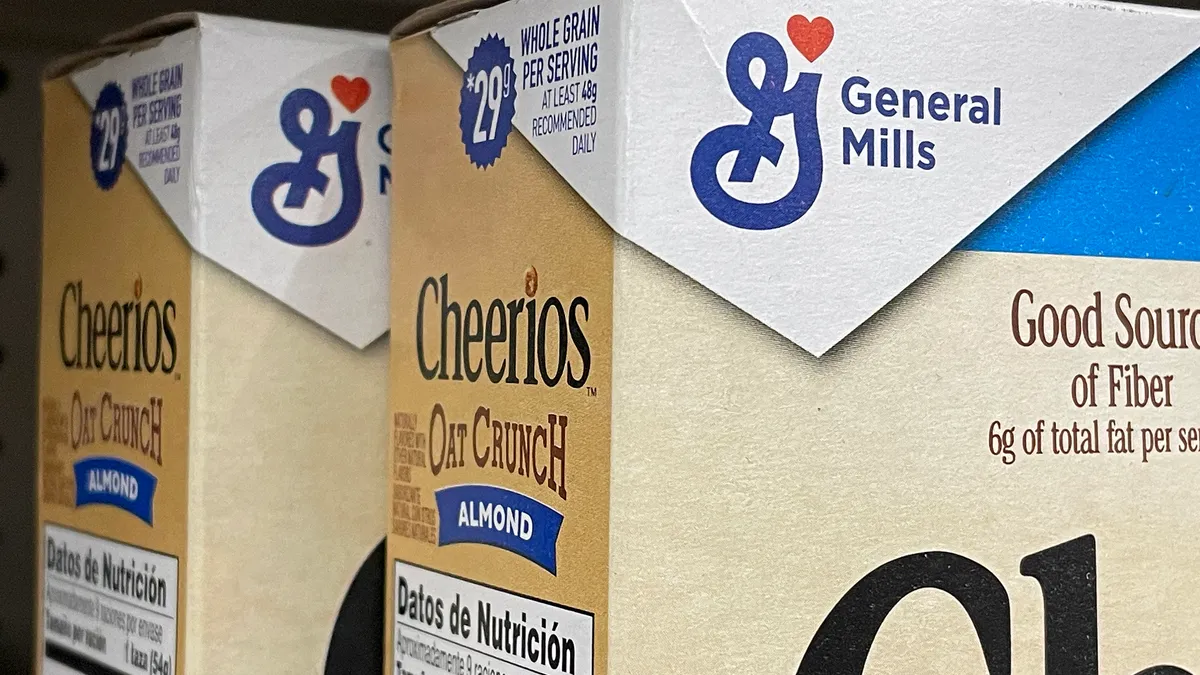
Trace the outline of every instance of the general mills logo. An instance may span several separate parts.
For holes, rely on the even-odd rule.
[[[707,133],[696,146],[692,156],[690,170],[693,189],[701,204],[715,217],[728,224],[742,229],[767,230],[785,226],[799,220],[813,204],[821,187],[823,172],[822,152],[816,118],[817,95],[821,74],[800,72],[792,86],[786,89],[789,73],[787,54],[778,40],[766,33],[752,32],[740,37],[732,46],[727,57],[726,76],[732,95],[751,113],[747,123],[722,126]],[[732,183],[753,183],[762,159],[778,164],[786,144],[770,132],[776,118],[791,115],[799,162],[796,180],[786,195],[772,202],[747,202],[728,193],[718,177],[718,163],[728,154],[737,153],[727,180]],[[833,38],[833,24],[822,16],[810,21],[800,14],[788,20],[787,29],[792,45],[811,63],[827,49]],[[750,66],[757,60],[763,63],[761,85],[754,83]]]
[[[273,236],[287,243],[302,246],[320,246],[332,243],[344,237],[355,227],[363,208],[363,187],[358,158],[358,140],[361,123],[356,121],[342,121],[336,131],[331,131],[332,117],[330,105],[326,97],[310,88],[292,90],[284,99],[280,108],[280,125],[287,141],[301,153],[298,161],[271,164],[258,175],[251,189],[252,210],[262,227]],[[330,155],[336,156],[338,177],[342,192],[340,207],[327,221],[316,224],[302,224],[291,221],[275,206],[274,197],[279,188],[288,185],[282,204],[284,209],[304,209],[312,191],[324,196],[332,179],[318,168],[321,160]],[[352,114],[360,108],[370,96],[370,84],[363,78],[350,79],[339,75],[331,80],[331,88],[338,101]],[[309,118],[306,130],[303,118],[307,111]]]

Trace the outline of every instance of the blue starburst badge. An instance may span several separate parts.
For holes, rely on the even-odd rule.
[[[464,75],[459,109],[463,143],[470,161],[477,166],[486,169],[497,161],[506,145],[515,112],[516,91],[513,60],[510,49],[502,38],[493,34],[482,39],[469,60]]]

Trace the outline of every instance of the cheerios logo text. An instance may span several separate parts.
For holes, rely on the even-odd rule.
[[[591,371],[592,351],[585,331],[590,313],[588,298],[579,295],[567,300],[554,295],[538,298],[539,274],[532,265],[525,272],[524,285],[525,297],[453,300],[449,275],[427,277],[420,286],[415,319],[417,364],[424,379],[477,382],[486,373],[487,380],[495,384],[543,385],[552,389],[564,381],[572,390],[586,386]],[[436,336],[436,340],[428,340],[427,329]]]
[[[58,328],[61,361],[64,367],[81,370],[106,370],[126,372],[173,373],[178,362],[178,343],[176,331],[178,307],[174,299],[143,298],[143,283],[140,275],[132,284],[132,295],[113,299],[87,295],[83,279],[66,282],[61,295]]]

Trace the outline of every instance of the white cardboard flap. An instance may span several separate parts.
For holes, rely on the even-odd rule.
[[[84,99],[94,106],[103,88],[113,82],[125,93],[129,122],[127,160],[193,248],[356,346],[364,347],[387,331],[390,71],[386,37],[201,15],[197,27],[164,38],[154,46],[111,57],[71,76]]]
[[[494,33],[511,47],[518,84],[514,125],[614,229],[816,355],[822,355],[903,290],[1076,143],[1200,45],[1200,14],[1178,10],[1056,0],[926,1],[822,0],[800,4],[770,0],[730,3],[719,0],[525,0],[509,2],[432,30],[433,38],[464,68],[483,38]],[[598,85],[594,100],[572,98],[571,88]]]

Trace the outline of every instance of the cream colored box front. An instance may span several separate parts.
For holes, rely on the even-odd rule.
[[[1194,496],[1200,483],[1200,221],[1196,215],[1200,14],[1179,10],[1054,0],[784,3],[773,0],[527,0],[453,3],[418,15],[398,28],[392,44],[396,173],[407,177],[393,200],[390,511],[387,673],[842,675],[963,672],[1179,675],[1200,670],[1200,552]]]
[[[362,603],[362,580],[376,578],[384,515],[385,393],[387,297],[388,83],[386,37],[206,16],[181,14],[114,36],[97,49],[53,65],[44,84],[44,239],[40,365],[39,606],[36,673],[73,673],[353,673],[357,662],[378,663],[379,640],[361,637],[361,622],[378,613],[374,602]]]

